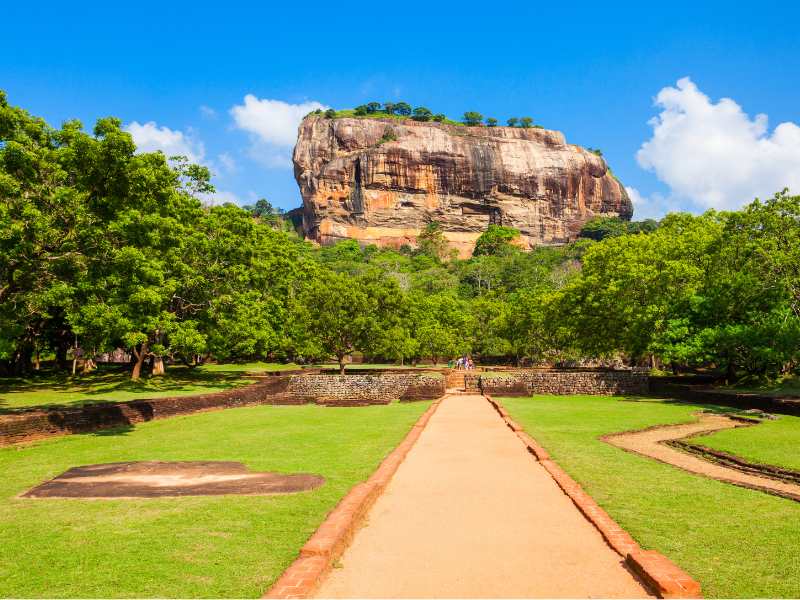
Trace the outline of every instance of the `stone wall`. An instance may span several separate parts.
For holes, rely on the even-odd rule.
[[[481,377],[481,388],[484,393],[499,396],[525,396],[533,394],[564,395],[580,394],[591,395],[642,395],[648,393],[648,376],[646,372],[635,370],[570,371],[548,370],[525,370],[506,374],[502,377]]]
[[[414,373],[400,373],[382,372],[373,374],[331,375],[327,374],[292,376],[286,393],[293,397],[320,404],[342,406],[357,406],[373,404],[386,404],[395,399],[404,401],[411,400],[432,399],[440,397],[445,394],[445,381],[443,377]]]

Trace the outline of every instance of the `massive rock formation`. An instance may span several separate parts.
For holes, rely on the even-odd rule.
[[[410,120],[309,116],[301,123],[293,157],[295,174],[303,199],[303,229],[306,237],[324,244],[347,238],[388,247],[412,244],[427,221],[441,222],[447,238],[462,256],[469,255],[476,240],[491,222],[520,229],[524,246],[563,243],[575,238],[584,222],[596,215],[632,217],[632,205],[622,185],[610,172],[602,158],[578,146],[567,144],[561,132],[532,128],[468,127]]]

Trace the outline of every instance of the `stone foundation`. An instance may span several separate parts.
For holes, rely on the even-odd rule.
[[[287,391],[291,397],[319,404],[341,406],[357,406],[373,404],[385,404],[398,399],[402,401],[440,398],[445,392],[445,378],[412,373],[397,373],[383,372],[378,374],[334,375],[304,375],[292,376]]]
[[[545,395],[645,395],[648,391],[648,374],[644,371],[632,370],[584,371],[530,370],[512,372],[496,378],[481,377],[480,382],[482,392],[496,396],[526,396],[534,394]]]

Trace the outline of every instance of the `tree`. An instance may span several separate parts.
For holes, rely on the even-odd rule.
[[[367,105],[360,105],[355,107],[354,112],[355,116],[363,116],[367,115],[369,111],[367,107]]]
[[[86,275],[87,245],[98,231],[83,195],[71,185],[71,173],[62,166],[74,152],[72,141],[81,134],[81,125],[77,121],[67,122],[61,131],[50,128],[44,121],[8,104],[4,93],[0,92],[0,232],[0,366],[0,372],[22,374],[30,369],[32,357],[48,349],[54,350],[59,359],[65,360],[68,347],[74,344],[74,336],[65,321],[65,312],[72,306],[77,289]]]
[[[438,113],[433,116],[432,119],[437,122],[444,122],[446,119],[446,115],[442,114],[443,113]]]
[[[336,110],[330,108],[325,111],[324,116],[327,119],[332,119],[336,117]]]
[[[510,127],[515,127],[518,125],[519,121],[520,120],[516,117],[512,117],[507,120],[507,125]]]
[[[520,119],[520,123],[523,128],[530,128],[533,123],[533,119],[530,117],[523,117]]]
[[[392,102],[385,102],[383,105],[383,111],[389,115],[394,115],[395,113],[395,109],[396,105]]]
[[[579,237],[591,239],[599,241],[609,237],[616,237],[628,233],[628,223],[617,217],[609,217],[597,216],[592,218],[583,225],[579,233]]]
[[[487,229],[479,237],[476,242],[473,252],[473,256],[492,255],[506,255],[511,252],[518,251],[517,247],[513,245],[513,241],[521,236],[519,230],[510,227],[493,224],[490,224]]]
[[[367,113],[374,113],[378,112],[381,108],[381,104],[373,101],[366,104],[366,107]]]
[[[490,117],[486,119],[486,123],[488,127],[496,127],[498,123],[498,120],[494,118]]]
[[[469,111],[464,113],[463,117],[463,121],[466,125],[471,126],[475,126],[480,125],[483,119],[483,115],[477,112],[473,111]]]
[[[451,357],[461,354],[468,353],[471,349],[470,336],[472,328],[471,315],[467,303],[450,293],[426,295],[414,294],[410,300],[412,307],[412,327],[413,337],[417,341],[420,354],[431,359],[436,365],[442,357]]]
[[[420,253],[427,255],[438,261],[443,260],[447,255],[449,245],[444,235],[443,229],[438,222],[432,221],[427,224],[417,237],[417,244]]]
[[[375,298],[370,296],[361,280],[330,272],[312,280],[304,295],[303,308],[304,325],[307,337],[313,339],[325,355],[336,357],[342,375],[345,371],[345,357],[356,351],[368,350],[373,344],[375,339],[379,334],[378,304]]]
[[[414,109],[412,118],[417,121],[429,121],[432,116],[432,112],[428,108],[424,107],[418,107]]]
[[[411,115],[412,111],[412,107],[408,103],[404,102],[397,102],[394,107],[396,114],[403,116],[407,116]]]

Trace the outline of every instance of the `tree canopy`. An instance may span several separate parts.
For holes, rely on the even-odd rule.
[[[485,362],[559,363],[579,359],[614,359],[651,367],[713,369],[730,378],[769,379],[796,372],[800,363],[800,198],[785,191],[736,211],[668,215],[661,221],[627,222],[611,216],[588,220],[576,241],[559,247],[519,248],[517,229],[492,224],[478,237],[472,257],[460,260],[439,223],[428,222],[414,242],[397,250],[360,245],[352,239],[316,249],[282,225],[282,213],[264,198],[247,207],[203,204],[214,192],[208,168],[157,152],[140,152],[117,118],[100,118],[90,132],[75,120],[54,128],[0,96],[0,374],[20,374],[36,367],[43,355],[66,367],[69,355],[88,358],[121,347],[131,354],[130,376],[157,375],[175,361],[191,365],[210,357],[222,360],[262,358],[306,362],[335,358],[341,366],[354,351],[378,360],[438,362],[468,352]],[[372,103],[362,106],[366,112],[379,110]]]

